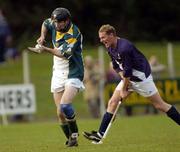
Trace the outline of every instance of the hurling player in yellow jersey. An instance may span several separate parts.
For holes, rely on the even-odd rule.
[[[78,146],[78,140],[77,142],[78,134],[78,127],[76,123],[75,112],[72,105],[72,102],[74,98],[79,91],[85,88],[82,81],[84,76],[84,67],[82,59],[82,36],[77,26],[72,23],[71,19],[71,15],[68,9],[64,8],[56,8],[52,13],[51,18],[46,19],[43,23],[41,29],[41,34],[37,41],[40,46],[40,50],[48,52],[53,55],[53,68],[51,84],[51,91],[53,94],[54,99],[57,109],[57,113],[60,123],[60,125],[67,139],[66,145],[69,147]],[[45,39],[48,32],[50,32],[52,36],[52,41],[54,48],[49,48],[44,45]]]

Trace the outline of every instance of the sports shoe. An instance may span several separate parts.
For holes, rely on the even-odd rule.
[[[99,135],[101,134],[96,131],[92,131],[91,133],[85,132],[83,132],[83,136],[88,139],[93,141],[97,143],[101,141],[102,137],[102,135]]]
[[[67,147],[69,147],[78,146],[78,142],[77,137],[78,139],[78,133],[72,133],[71,137],[70,135],[68,142],[67,140]]]

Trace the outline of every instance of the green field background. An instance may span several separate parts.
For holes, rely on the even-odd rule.
[[[163,115],[157,115],[155,116],[146,116],[124,117],[118,116],[116,120],[109,131],[107,137],[102,145],[93,145],[90,141],[85,139],[82,135],[82,131],[89,131],[93,129],[97,129],[99,124],[99,120],[86,119],[82,119],[78,120],[80,137],[79,135],[79,147],[67,148],[64,144],[65,138],[57,123],[53,122],[43,122],[29,123],[13,124],[6,126],[0,126],[0,152],[179,152],[180,148],[180,132],[179,127],[174,122]]]
[[[35,121],[36,120],[45,120],[56,119],[56,111],[52,95],[50,92],[50,85],[52,69],[52,56],[53,55],[44,53],[42,54],[29,53],[30,73],[31,82],[35,85],[36,92],[37,112],[34,116]],[[22,58],[21,56],[17,61],[8,61],[5,65],[1,65],[0,68],[0,84],[18,84],[23,83]],[[151,55],[156,55],[161,63],[167,65],[167,43],[163,42],[150,43],[146,42],[135,42],[135,44],[145,55],[148,59]],[[90,117],[87,107],[86,101],[84,101],[84,100],[81,92],[76,98],[74,104],[76,111],[78,117],[82,118],[86,118]],[[177,41],[173,43],[174,57],[175,68],[176,76],[179,77],[180,75],[180,45]],[[92,55],[94,58],[98,58],[98,54],[97,47],[90,47],[85,46],[84,49],[83,54],[84,56],[88,55]],[[108,53],[104,53],[105,63],[105,67],[107,68],[110,60],[107,54]],[[162,75],[163,77],[167,77],[169,76],[168,72],[164,72]]]

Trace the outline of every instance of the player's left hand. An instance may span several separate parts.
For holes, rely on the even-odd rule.
[[[46,38],[42,36],[38,38],[36,42],[41,45],[45,44],[43,43],[46,42],[45,39]]]
[[[29,50],[36,53],[42,53],[43,49],[44,51],[44,46],[39,44],[36,44],[35,47],[28,47],[28,51]]]

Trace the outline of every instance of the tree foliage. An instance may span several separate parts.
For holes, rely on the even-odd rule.
[[[73,21],[79,26],[86,42],[96,44],[98,39],[97,32],[100,26],[107,23],[112,24],[116,28],[119,35],[127,37],[131,39],[138,40],[180,40],[180,1],[178,0],[139,0],[113,0],[109,1],[105,0],[91,0],[87,1],[81,0],[63,0],[59,1],[53,0],[15,0],[17,1],[9,0],[0,0],[0,6],[3,10],[15,35],[17,38],[17,40],[23,38],[21,37],[32,38],[34,34],[37,36],[39,34],[41,25],[44,19],[50,17],[52,11],[57,7],[65,7],[69,9],[73,17]]]

